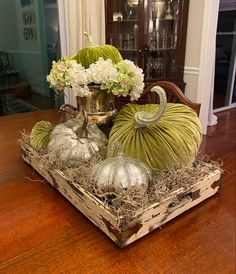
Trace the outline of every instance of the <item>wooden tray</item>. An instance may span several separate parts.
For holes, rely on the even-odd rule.
[[[37,152],[25,143],[22,147],[22,158],[29,164],[67,199],[88,218],[120,247],[124,247],[152,231],[157,228],[216,193],[219,189],[220,183],[221,172],[216,170],[210,174],[203,180],[196,182],[188,190],[181,188],[171,193],[168,198],[167,198],[160,203],[155,203],[143,210],[136,211],[135,221],[127,221],[125,217],[117,218],[101,200],[84,189],[77,184],[71,183],[68,179],[60,170],[54,169],[49,170],[41,168],[40,164],[43,160]]]

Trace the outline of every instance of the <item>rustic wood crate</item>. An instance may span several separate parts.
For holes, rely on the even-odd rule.
[[[219,190],[221,173],[218,169],[208,175],[205,179],[195,183],[189,189],[185,190],[181,188],[171,193],[168,198],[164,199],[161,203],[155,203],[143,210],[139,210],[136,214],[135,221],[128,221],[123,217],[119,218],[113,214],[105,204],[98,198],[76,184],[70,182],[66,176],[59,170],[55,169],[48,170],[40,166],[40,164],[43,160],[38,153],[26,144],[22,144],[22,158],[29,164],[67,199],[88,218],[120,247],[124,247],[152,231],[157,228],[216,193]]]

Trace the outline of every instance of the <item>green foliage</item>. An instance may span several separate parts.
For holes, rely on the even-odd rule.
[[[147,127],[134,128],[134,117],[136,112],[142,111],[151,113],[155,113],[159,105],[153,104],[142,105],[132,104],[128,104],[122,108],[116,119],[109,136],[109,143],[108,145],[114,142],[120,142],[123,146],[125,155],[139,159],[148,165],[155,173],[167,169],[176,164],[181,165],[190,165],[195,161],[201,141],[201,127],[199,119],[195,111],[185,105],[179,104],[167,103],[166,110],[162,117],[159,120]],[[115,149],[107,152],[107,157],[114,157],[119,150]]]
[[[74,57],[73,55],[73,59],[77,61],[77,63],[81,64],[84,68],[88,68],[90,64],[95,63],[101,56],[104,60],[108,59],[112,59],[110,60],[115,64],[124,59],[121,56],[119,51],[114,46],[110,45],[103,45],[101,46],[97,46],[81,49]]]
[[[37,150],[39,150],[46,147],[49,141],[50,135],[50,133],[54,126],[51,122],[45,121],[40,121],[36,123],[32,129],[31,133],[30,134],[30,146]]]

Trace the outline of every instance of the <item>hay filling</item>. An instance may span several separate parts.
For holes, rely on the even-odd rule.
[[[48,154],[44,149],[38,152],[42,158],[40,169],[58,169],[62,171],[68,179],[70,181],[82,187],[87,191],[94,195],[104,202],[105,206],[114,214],[119,218],[123,217],[132,221],[137,211],[148,207],[154,203],[160,202],[167,198],[171,193],[178,189],[183,188],[184,191],[197,182],[202,180],[215,170],[219,170],[223,174],[222,165],[223,164],[216,161],[212,161],[209,157],[197,160],[192,166],[181,167],[176,165],[165,171],[160,172],[159,174],[154,176],[146,192],[138,192],[131,189],[122,191],[119,194],[111,193],[104,195],[99,195],[97,191],[96,185],[91,176],[91,171],[95,164],[99,163],[102,159],[98,157],[87,163],[85,163],[78,161],[78,168],[69,168],[65,167],[59,162],[57,157],[52,153]],[[23,132],[21,140],[18,142],[21,144],[29,142],[29,137],[27,133]]]

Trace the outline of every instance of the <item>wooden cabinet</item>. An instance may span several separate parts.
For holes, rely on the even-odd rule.
[[[184,89],[183,74],[186,38],[187,23],[189,0],[105,0],[106,12],[106,43],[111,44],[118,48],[124,59],[128,59],[133,61],[144,70],[146,85],[153,83],[160,80],[168,80],[177,84],[182,90]]]

